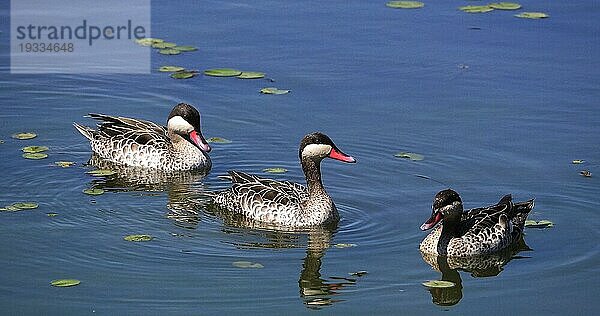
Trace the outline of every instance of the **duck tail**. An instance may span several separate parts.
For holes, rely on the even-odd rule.
[[[527,201],[516,203],[511,210],[509,216],[512,220],[513,224],[517,225],[518,227],[523,228],[528,215],[535,206],[534,199],[532,199]]]
[[[86,126],[84,126],[74,122],[73,125],[81,134],[89,140],[93,140],[94,136],[95,130]]]

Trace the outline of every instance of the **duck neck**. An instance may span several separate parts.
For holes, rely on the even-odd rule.
[[[451,238],[458,237],[458,231],[460,219],[460,214],[457,215],[459,216],[454,215],[450,216],[446,216],[443,221],[442,236],[444,237]]]
[[[303,158],[301,162],[303,171],[305,175],[306,180],[309,193],[309,195],[313,195],[326,194],[326,192],[323,186],[321,178],[320,165],[321,160],[315,160],[308,158]]]

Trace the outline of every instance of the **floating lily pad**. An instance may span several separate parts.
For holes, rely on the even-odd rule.
[[[100,195],[105,193],[106,192],[102,189],[96,188],[92,189],[85,189],[84,188],[83,193],[90,195]]]
[[[488,4],[488,6],[494,9],[503,10],[517,10],[521,8],[522,7],[521,5],[517,3],[507,2],[501,2],[497,3],[492,3]]]
[[[158,70],[158,71],[163,72],[177,72],[185,70],[185,68],[184,67],[176,66],[161,66]]]
[[[171,74],[170,77],[176,79],[188,79],[193,77],[197,74],[193,72],[181,71],[180,72],[176,72]]]
[[[225,144],[232,143],[232,141],[224,138],[218,137],[211,137],[206,140],[209,143],[214,143]]]
[[[525,227],[532,228],[549,228],[554,226],[554,225],[551,221],[545,220],[541,220],[538,222],[537,222],[534,220],[526,220],[525,223]]]
[[[412,9],[425,7],[423,2],[415,1],[390,1],[386,3],[386,6],[391,8]]]
[[[482,5],[476,6],[468,5],[470,6],[465,6],[459,7],[459,10],[469,13],[484,13],[489,12],[495,10],[491,7],[486,5]]]
[[[48,156],[47,154],[43,153],[24,153],[22,156],[23,158],[36,160],[43,159],[47,158]]]
[[[8,211],[12,212],[17,211],[19,211],[22,210],[18,208],[13,206],[14,205],[8,205],[2,208],[0,208],[0,211]]]
[[[37,153],[47,151],[49,148],[45,146],[29,146],[22,148],[22,151],[26,153]]]
[[[400,152],[394,155],[394,156],[398,158],[409,159],[412,161],[420,161],[424,159],[424,156],[420,154],[409,152]]]
[[[181,51],[174,49],[168,48],[166,49],[162,49],[158,51],[160,54],[167,55],[177,55],[181,53]]]
[[[4,208],[0,208],[0,211],[8,211],[13,212],[25,210],[30,209],[34,209],[38,208],[38,204],[34,202],[17,202],[10,205],[5,206]]]
[[[98,170],[94,170],[86,172],[86,173],[91,175],[94,176],[108,176],[116,174],[116,171],[111,170],[107,169],[96,169]]]
[[[143,242],[150,241],[154,238],[152,236],[144,234],[135,234],[131,235],[128,235],[123,238],[124,240],[134,242]]]
[[[75,279],[60,279],[56,280],[53,280],[51,283],[52,286],[59,287],[69,287],[79,285],[81,282],[79,280]]]
[[[432,288],[449,288],[455,286],[455,283],[449,281],[437,280],[431,280],[429,281],[423,282],[422,285]]]
[[[18,203],[14,203],[10,206],[19,210],[31,209],[35,209],[38,208],[39,204],[34,202],[16,202]]]
[[[242,71],[237,70],[235,69],[223,68],[219,68],[217,69],[209,69],[204,71],[204,74],[208,76],[223,77],[229,77],[238,76],[242,74]]]
[[[45,214],[49,217],[54,217],[58,216],[58,213],[50,212]]]
[[[239,268],[261,268],[265,267],[263,265],[259,263],[255,263],[247,261],[235,261],[237,262],[233,262],[232,265]]]
[[[259,72],[248,72],[244,71],[244,72],[237,76],[237,78],[242,79],[258,79],[263,78],[265,77],[265,73]]]
[[[37,137],[37,134],[30,132],[23,132],[25,133],[21,133],[13,134],[12,137],[13,138],[21,140],[26,140],[31,139]]]
[[[591,177],[592,175],[592,173],[588,170],[582,170],[581,172],[580,170],[580,175],[586,177]]]
[[[350,273],[348,274],[352,276],[362,277],[364,275],[368,274],[368,272],[363,270],[359,271]]]
[[[156,38],[144,38],[136,40],[136,43],[142,46],[152,46],[153,44],[160,43],[164,42],[164,40]]]
[[[268,173],[278,174],[285,173],[289,170],[286,170],[288,169],[277,167],[273,168],[266,168],[262,170],[263,172]]]
[[[67,161],[57,161],[56,160],[55,165],[65,168],[69,167],[75,164],[75,162]]]
[[[184,45],[182,46],[176,46],[171,48],[178,50],[182,52],[187,52],[199,50],[197,48],[193,46]]]
[[[541,12],[523,12],[521,13],[517,14],[514,16],[520,18],[535,19],[539,19],[548,18],[549,16],[548,14]]]
[[[585,162],[585,160],[581,160],[577,159],[578,160],[572,160],[572,164],[581,164]]]
[[[280,89],[273,87],[267,87],[260,90],[260,93],[265,94],[270,94],[279,95],[286,94],[290,92],[290,90]]]
[[[338,243],[333,246],[336,248],[345,248],[356,247],[357,245],[353,243]]]
[[[154,43],[150,46],[153,48],[160,49],[173,48],[177,46],[175,43],[165,42],[156,42],[158,43]]]

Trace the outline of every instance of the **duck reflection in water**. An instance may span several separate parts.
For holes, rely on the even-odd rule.
[[[441,280],[451,282],[456,285],[446,288],[427,288],[432,297],[432,301],[435,305],[444,306],[453,306],[460,302],[463,296],[462,291],[463,287],[461,277],[459,271],[469,272],[474,278],[493,277],[499,275],[503,270],[504,266],[513,259],[523,259],[528,257],[517,255],[523,251],[533,251],[526,244],[522,236],[518,241],[514,242],[511,246],[493,254],[465,257],[450,257],[443,255],[438,255],[421,252],[423,260],[431,266],[435,270],[441,273]]]
[[[168,198],[167,207],[168,211],[166,216],[174,221],[177,226],[193,229],[199,224],[202,207],[195,199],[202,196],[205,189],[201,181],[206,175],[206,171],[199,170],[191,171],[163,172],[159,170],[145,169],[118,164],[102,158],[93,153],[87,164],[100,169],[114,171],[114,174],[94,178],[91,182],[91,187],[116,192],[139,192],[143,195],[159,195],[165,192]]]
[[[262,248],[306,248],[306,254],[303,261],[298,283],[300,297],[307,308],[312,309],[321,309],[345,300],[338,298],[346,288],[356,286],[358,280],[364,273],[350,273],[350,271],[345,272],[340,276],[323,277],[320,272],[327,249],[331,247],[331,241],[337,230],[337,223],[306,228],[293,228],[271,225],[249,219],[238,213],[230,212],[212,204],[208,204],[206,212],[224,221],[223,231],[228,234],[239,234],[243,235],[242,241],[234,243],[236,247],[245,249]]]

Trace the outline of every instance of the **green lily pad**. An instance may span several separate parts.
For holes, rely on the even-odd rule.
[[[158,71],[163,72],[177,72],[185,70],[185,68],[184,67],[176,66],[161,66],[158,70]]]
[[[273,168],[267,168],[263,169],[263,172],[268,173],[278,174],[285,173],[289,170],[286,170],[288,169],[277,167]]]
[[[131,235],[128,235],[123,238],[124,240],[134,242],[143,242],[150,241],[154,238],[152,236],[144,234],[135,234]]]
[[[182,52],[186,52],[195,51],[199,49],[193,46],[184,45],[182,46],[176,46],[171,48],[178,50]]]
[[[552,227],[554,226],[553,222],[552,222],[548,220],[540,220],[539,222],[538,220],[538,225],[546,225],[548,227]]]
[[[492,3],[488,4],[488,6],[494,9],[503,10],[517,10],[521,8],[522,7],[521,5],[517,3],[507,2],[501,2],[497,3]]]
[[[8,211],[13,212],[22,210],[18,208],[13,206],[14,205],[8,205],[2,208],[0,208],[0,211]]]
[[[526,220],[525,223],[525,227],[532,228],[549,228],[554,226],[554,225],[551,221],[545,220],[541,220],[538,222],[537,222],[534,220]]]
[[[153,43],[151,46],[152,48],[159,49],[173,48],[177,46],[175,43],[165,42],[156,42],[158,43]]]
[[[232,143],[232,141],[224,138],[218,137],[211,137],[206,140],[209,143],[214,143],[225,144]]]
[[[391,8],[412,9],[425,7],[423,2],[415,1],[390,1],[386,3],[386,6]]]
[[[350,273],[349,274],[349,275],[354,276],[361,277],[369,273],[367,271],[361,270],[362,271],[358,271]]]
[[[357,245],[353,243],[338,243],[333,246],[336,248],[345,248],[356,247]]]
[[[541,12],[523,12],[521,13],[517,14],[514,16],[520,18],[533,19],[539,19],[548,18],[549,16],[548,14]]]
[[[580,170],[580,175],[586,177],[591,177],[592,175],[592,173],[588,170],[582,170],[581,172]]]
[[[45,214],[49,217],[54,217],[58,216],[58,213],[50,212]]]
[[[81,282],[79,280],[75,279],[57,279],[59,280],[55,280],[51,281],[51,285],[57,287],[69,287],[79,285]]]
[[[429,281],[423,282],[422,285],[432,288],[449,288],[455,286],[455,283],[449,281],[437,280],[431,280]]]
[[[491,7],[486,5],[482,5],[476,6],[478,5],[472,6],[474,5],[468,5],[470,6],[465,6],[459,7],[459,10],[469,13],[484,13],[489,12],[495,10]]]
[[[409,159],[412,161],[420,161],[424,159],[424,156],[420,154],[409,152],[400,152],[394,155],[394,156],[398,158]]]
[[[11,205],[12,207],[17,209],[20,210],[30,209],[34,209],[38,208],[39,204],[34,202],[16,202]]]
[[[37,137],[37,134],[30,132],[23,132],[25,133],[21,133],[13,134],[12,137],[13,138],[21,140],[26,140],[31,139]]]
[[[91,175],[94,176],[108,176],[116,174],[116,171],[111,170],[107,169],[96,169],[98,170],[94,170],[86,172],[86,173]]]
[[[585,160],[581,160],[577,159],[578,160],[572,160],[572,164],[581,164],[585,162]]]
[[[22,148],[22,151],[26,153],[37,153],[47,151],[49,148],[45,146],[29,146]]]
[[[248,261],[235,261],[237,262],[233,262],[232,265],[239,268],[264,268],[264,266],[263,265],[259,263],[255,263]]]
[[[160,54],[167,55],[177,55],[181,53],[181,51],[175,49],[167,48],[166,49],[162,49],[158,51]]]
[[[66,168],[71,166],[75,164],[75,162],[67,161],[57,161],[56,160],[55,165],[59,166],[63,168]]]
[[[152,44],[160,43],[164,42],[164,40],[156,38],[143,38],[135,41],[138,44],[142,46],[146,46],[148,47],[154,45]]]
[[[265,73],[259,72],[247,72],[245,71],[238,75],[237,78],[242,79],[260,79],[265,77]]]
[[[171,74],[170,77],[176,79],[188,79],[193,77],[197,75],[195,74],[197,73],[185,71],[180,71]]]
[[[83,193],[90,195],[101,195],[105,193],[106,192],[102,189],[96,188],[92,189],[85,189],[84,188]]]
[[[273,87],[267,87],[260,90],[260,93],[264,94],[268,94],[279,95],[286,94],[290,92],[290,90],[280,89]]]
[[[43,159],[47,158],[48,156],[47,154],[43,153],[24,153],[22,156],[23,158],[36,160]]]
[[[242,74],[242,71],[236,70],[237,69],[223,68],[219,68],[217,69],[209,69],[204,71],[204,74],[208,76],[223,77],[229,77],[238,76]]]

